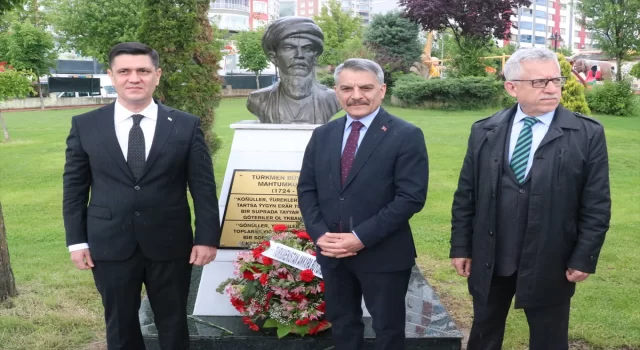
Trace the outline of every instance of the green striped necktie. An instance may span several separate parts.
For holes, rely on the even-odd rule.
[[[524,125],[520,133],[511,159],[510,166],[514,173],[519,184],[523,183],[525,179],[526,169],[528,164],[532,141],[532,126],[540,121],[536,118],[532,117],[526,117],[523,119]]]

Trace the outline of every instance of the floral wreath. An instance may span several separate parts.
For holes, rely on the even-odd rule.
[[[274,244],[288,247],[312,256],[316,256],[315,245],[307,232],[297,229],[292,229],[282,224],[273,225],[273,232],[267,234],[265,240],[248,250],[240,252],[234,262],[234,278],[227,279],[218,286],[217,292],[228,296],[232,305],[243,317],[243,321],[251,330],[258,331],[262,328],[275,328],[280,339],[290,333],[302,335],[313,335],[331,327],[330,323],[325,318],[324,282],[314,274],[313,269],[300,269],[262,254]],[[262,327],[257,324],[262,323]]]

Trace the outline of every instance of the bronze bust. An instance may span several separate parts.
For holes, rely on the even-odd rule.
[[[252,92],[249,96],[247,102],[247,109],[253,114],[257,116],[261,123],[290,124],[324,124],[341,109],[334,90],[328,88],[317,81],[315,75],[315,66],[318,57],[322,54],[324,37],[321,29],[309,18],[292,16],[281,18],[271,23],[267,28],[262,40],[262,47],[267,56],[280,72],[280,81],[268,87]]]

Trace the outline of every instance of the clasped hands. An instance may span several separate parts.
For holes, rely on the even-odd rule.
[[[321,248],[321,254],[328,257],[337,258],[343,258],[356,255],[358,251],[364,248],[364,246],[360,240],[352,233],[335,233],[327,232],[318,239],[316,245]]]

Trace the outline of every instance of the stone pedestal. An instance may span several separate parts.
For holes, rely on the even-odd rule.
[[[280,340],[272,331],[253,332],[244,324],[240,315],[232,306],[227,296],[217,293],[216,289],[222,281],[233,276],[233,263],[239,250],[220,248],[215,261],[202,268],[193,267],[188,309],[192,349],[247,349],[284,349],[298,350],[331,348],[330,329],[317,336],[302,338],[291,334]],[[233,176],[235,170],[300,170],[305,149],[313,130],[320,125],[264,124],[254,121],[244,121],[230,126],[235,132],[219,200],[220,220],[223,218]],[[407,310],[406,329],[408,349],[460,349],[462,336],[418,268],[414,267],[406,300]],[[148,349],[159,349],[157,334],[149,302],[145,298],[140,309],[140,322]],[[363,310],[367,348],[373,349],[375,334],[372,329],[370,315],[363,302]]]

